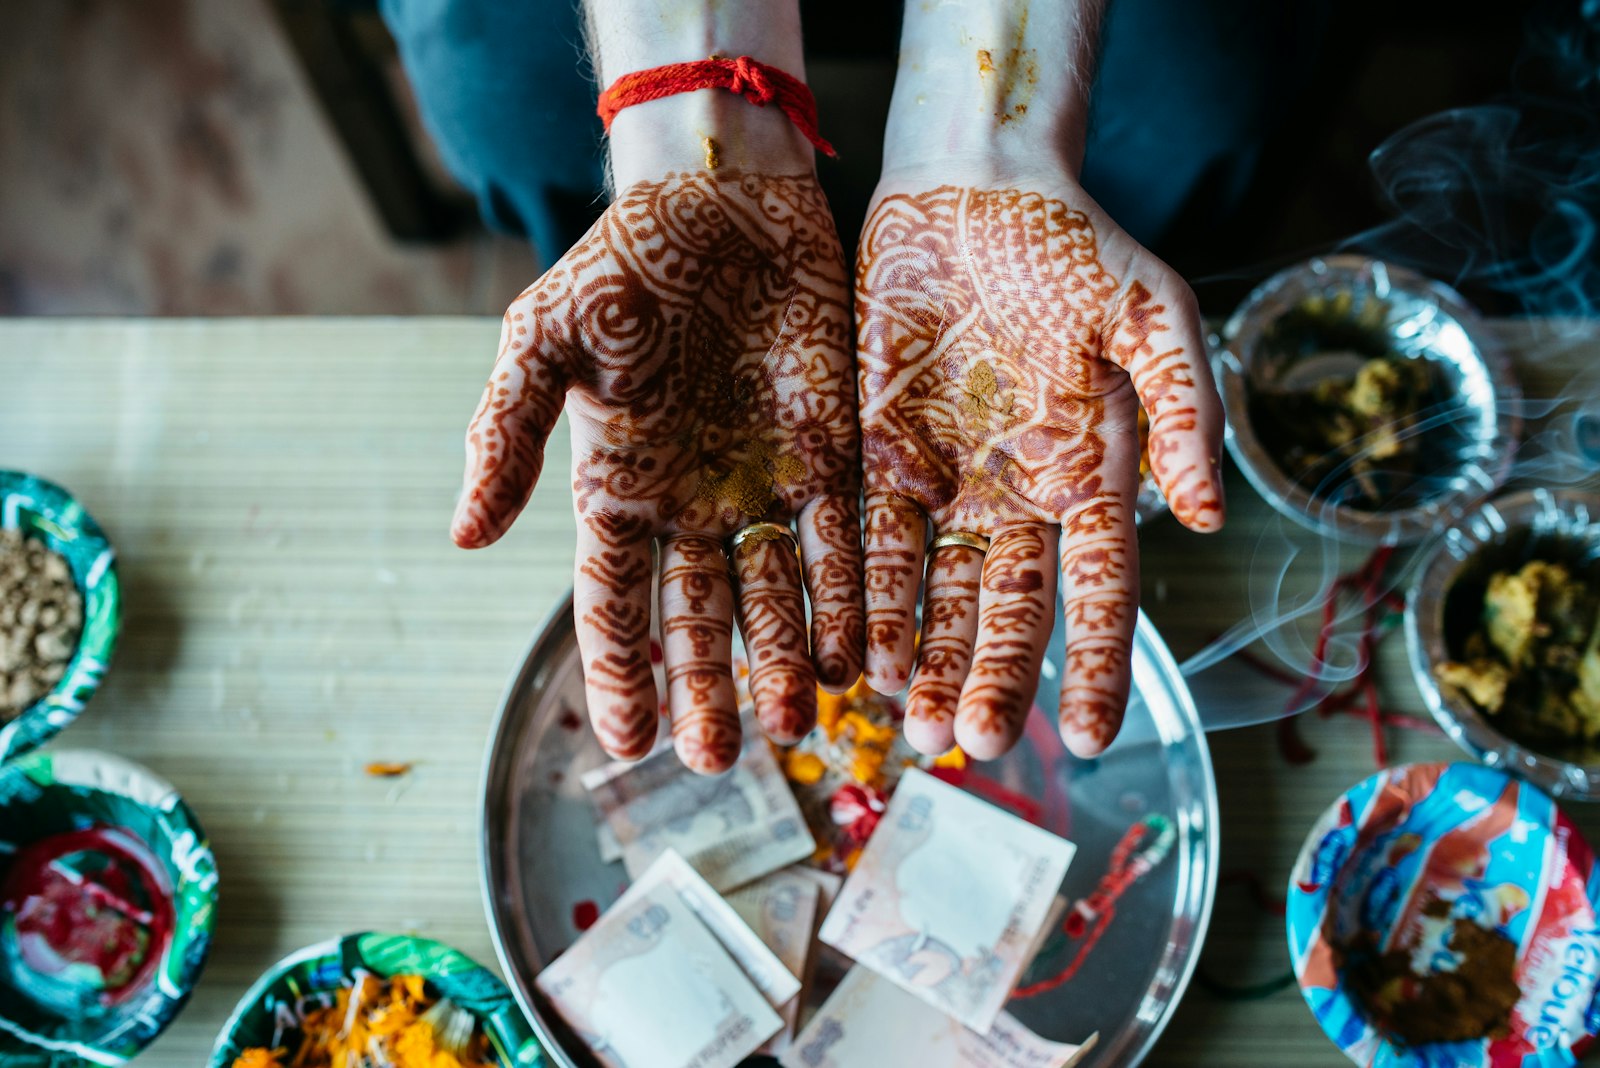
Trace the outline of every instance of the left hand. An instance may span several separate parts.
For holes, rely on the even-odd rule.
[[[1138,559],[1133,510],[1139,475],[1138,403],[1150,414],[1150,467],[1175,516],[1192,530],[1215,530],[1224,518],[1219,462],[1222,410],[1207,368],[1195,298],[1182,279],[1114,224],[1066,170],[945,185],[946,166],[884,175],[862,236],[857,260],[856,305],[863,458],[866,487],[867,678],[880,692],[898,692],[913,675],[906,717],[906,736],[922,752],[942,752],[955,743],[980,760],[1002,755],[1017,741],[1030,708],[1055,614],[1058,567],[1065,594],[1067,648],[1059,720],[1064,741],[1079,756],[1101,752],[1118,731],[1130,688],[1130,650],[1138,599]],[[956,544],[939,548],[928,562],[920,648],[916,640],[916,598],[924,567],[925,516],[936,535],[959,531],[993,539],[986,552]]]

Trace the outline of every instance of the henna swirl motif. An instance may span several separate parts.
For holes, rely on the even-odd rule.
[[[1186,285],[1108,221],[1075,189],[1057,200],[1034,192],[944,186],[921,192],[882,191],[861,239],[856,280],[862,443],[867,491],[866,556],[867,676],[879,690],[897,689],[911,670],[914,599],[922,576],[923,513],[938,532],[966,531],[995,539],[980,567],[972,550],[944,548],[928,566],[923,641],[907,710],[908,736],[917,747],[934,752],[955,740],[977,757],[998,756],[1019,737],[1053,622],[1057,572],[1066,596],[1067,670],[1060,713],[1063,736],[1076,753],[1096,754],[1116,735],[1130,684],[1128,654],[1136,613],[1138,574],[1132,507],[1138,475],[1137,405],[1149,411],[1151,468],[1180,521],[1202,531],[1221,525],[1222,501],[1216,466],[1221,410],[1208,376],[1193,369],[1201,348],[1197,313]]]
[[[574,505],[580,525],[575,605],[592,721],[604,749],[620,759],[641,756],[653,743],[658,705],[648,657],[653,542],[661,540],[660,610],[674,743],[685,763],[707,773],[726,769],[739,752],[739,729],[728,665],[734,602],[722,540],[751,521],[799,519],[806,590],[815,608],[808,647],[800,568],[768,551],[739,553],[739,614],[755,673],[752,682],[759,720],[780,740],[794,740],[815,718],[814,678],[847,687],[860,671],[864,633],[858,512],[859,456],[844,264],[830,214],[813,176],[769,176],[722,171],[679,174],[628,188],[577,245],[508,309],[497,364],[467,436],[469,466],[452,534],[463,547],[489,545],[513,523],[540,473],[545,442],[565,402],[572,436]]]

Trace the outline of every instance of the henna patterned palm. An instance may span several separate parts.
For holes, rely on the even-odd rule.
[[[1206,370],[1194,298],[1182,280],[1111,223],[1074,183],[1064,179],[1049,193],[947,186],[882,186],[861,240],[856,285],[862,438],[866,485],[867,673],[879,691],[899,691],[917,664],[907,706],[907,737],[923,751],[938,752],[957,742],[979,759],[996,757],[1014,745],[1031,704],[1055,614],[1058,572],[1066,605],[1067,667],[1059,715],[1063,738],[1081,756],[1101,751],[1119,728],[1130,685],[1129,654],[1137,606],[1138,562],[1132,509],[1138,476],[1137,412],[1140,401],[1149,412],[1151,467],[1177,518],[1197,531],[1217,528],[1223,513],[1217,462],[1222,422],[1218,400]],[[988,551],[947,544],[927,560],[921,644],[916,643],[914,605],[924,572],[927,521],[936,533],[969,532],[993,538]]]
[[[800,566],[787,539],[747,540],[732,561],[758,719],[771,738],[792,742],[815,720],[815,684],[846,688],[860,672],[862,640],[857,431],[843,260],[827,206],[813,178],[701,172],[635,185],[621,195],[584,239],[507,310],[497,365],[468,434],[466,486],[452,532],[463,547],[496,541],[524,506],[542,465],[544,444],[565,402],[571,429],[578,540],[575,607],[591,720],[605,750],[617,758],[639,758],[654,742],[659,710],[650,661],[652,548],[659,541],[659,609],[674,744],[687,765],[704,772],[724,771],[737,756],[740,731],[729,664],[734,600],[724,543],[728,535],[754,521],[796,519],[813,613],[809,654]]]

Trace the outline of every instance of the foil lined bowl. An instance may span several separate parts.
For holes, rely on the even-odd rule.
[[[1314,259],[1281,272],[1258,287],[1229,318],[1219,339],[1214,364],[1227,418],[1226,441],[1231,455],[1256,490],[1280,513],[1315,532],[1345,542],[1409,544],[1424,540],[1496,490],[1505,482],[1520,429],[1520,392],[1508,362],[1474,310],[1451,288],[1406,269],[1360,256],[1344,255]],[[1363,354],[1369,356],[1387,353],[1427,361],[1430,405],[1418,434],[1419,470],[1413,474],[1382,472],[1385,504],[1368,508],[1353,502],[1354,481],[1341,464],[1314,486],[1282,467],[1282,446],[1259,428],[1253,409],[1279,391],[1308,389],[1323,381],[1350,377]]]
[[[1437,537],[1420,555],[1418,577],[1407,597],[1405,621],[1408,654],[1413,677],[1433,717],[1448,736],[1476,759],[1529,780],[1553,795],[1578,800],[1600,800],[1600,747],[1557,753],[1543,751],[1508,736],[1467,698],[1440,687],[1433,672],[1444,661],[1463,659],[1463,645],[1480,618],[1483,592],[1492,573],[1516,569],[1534,558],[1567,564],[1574,574],[1600,585],[1600,493],[1540,488],[1509,494],[1483,505],[1474,515]]]

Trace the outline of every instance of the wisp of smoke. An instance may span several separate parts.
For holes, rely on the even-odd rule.
[[[1337,248],[1400,264],[1451,284],[1491,312],[1530,316],[1524,335],[1535,338],[1534,350],[1517,352],[1525,397],[1509,402],[1514,413],[1540,426],[1522,442],[1510,477],[1548,485],[1581,483],[1600,476],[1600,366],[1573,375],[1540,374],[1541,365],[1557,365],[1573,345],[1593,342],[1600,296],[1600,0],[1541,4],[1527,17],[1525,46],[1514,71],[1513,91],[1506,99],[1432,115],[1399,131],[1373,150],[1368,161],[1380,195],[1393,214],[1389,222],[1340,243]],[[1322,618],[1321,595],[1294,596],[1289,589],[1325,590],[1342,570],[1338,545],[1275,517],[1259,537],[1248,574],[1251,613],[1181,665],[1186,677],[1212,672],[1202,688],[1219,692],[1218,677],[1239,670],[1233,654],[1258,643],[1296,674],[1316,681],[1314,692],[1292,707],[1262,696],[1248,701],[1207,702],[1202,711],[1208,730],[1257,723],[1300,712],[1366,668],[1356,635],[1363,606],[1353,602],[1337,606],[1336,635],[1318,659],[1308,638]],[[1407,433],[1447,431],[1452,414],[1429,411]],[[1387,590],[1406,589],[1412,577],[1409,562],[1386,575]],[[1440,517],[1441,529],[1465,517],[1453,514]],[[1323,486],[1344,479],[1341,468]]]

